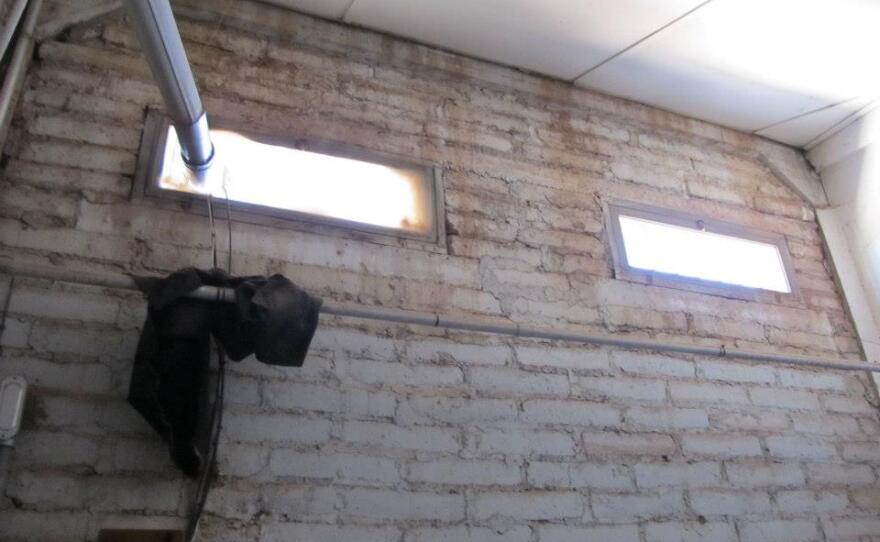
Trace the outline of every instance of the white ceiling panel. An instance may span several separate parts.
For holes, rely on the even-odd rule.
[[[648,60],[629,57],[624,59],[618,58],[578,80],[576,84],[664,109],[746,131],[751,131],[826,106],[830,102],[788,91],[777,89],[743,79],[734,74],[714,72],[711,68],[685,64],[661,58]]]
[[[345,21],[406,37],[425,43],[563,79],[570,80],[698,5],[702,0],[538,0],[355,0],[345,17]]]
[[[864,104],[853,96],[880,96],[880,74],[876,59],[880,46],[880,0],[262,0],[269,3],[386,32],[472,56],[537,72],[604,92],[726,126],[760,134],[796,146],[806,145]]]
[[[260,0],[266,3],[308,13],[322,17],[336,19],[340,19],[351,4],[352,0]]]
[[[580,78],[577,84],[724,125],[751,131],[840,102],[854,96],[875,94],[880,88],[880,71],[872,66],[880,46],[880,2],[872,0],[714,0],[687,17]]]
[[[826,131],[851,116],[860,112],[871,100],[867,98],[857,98],[840,103],[757,131],[761,135],[774,140],[783,142],[796,147],[803,147],[821,135]]]

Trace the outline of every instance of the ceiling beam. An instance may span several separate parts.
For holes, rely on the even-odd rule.
[[[817,209],[826,208],[829,204],[823,185],[816,171],[807,160],[803,152],[763,138],[758,145],[758,159],[786,186],[792,190],[813,207]]]

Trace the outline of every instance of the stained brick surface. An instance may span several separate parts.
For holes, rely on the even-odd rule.
[[[758,138],[459,56],[249,2],[184,0],[175,3],[185,44],[210,114],[248,130],[323,139],[437,164],[445,184],[448,238],[445,248],[374,242],[324,232],[234,223],[234,273],[284,272],[302,286],[330,299],[636,337],[835,357],[858,357],[854,333],[828,269],[813,211],[765,167]],[[205,540],[405,542],[738,541],[880,540],[876,490],[880,428],[873,393],[862,375],[515,339],[324,318],[303,369],[268,368],[251,359],[232,365],[216,483],[203,524]],[[23,374],[33,385],[0,513],[0,540],[92,540],[104,525],[179,525],[189,494],[155,435],[124,401],[144,304],[137,294],[17,278],[1,343],[0,375]],[[163,273],[184,265],[208,265],[210,241],[205,219],[191,212],[128,199],[146,107],[162,105],[127,23],[117,15],[38,45],[0,170],[0,256],[91,271]],[[691,211],[783,234],[793,256],[801,295],[742,300],[615,280],[602,204],[622,198]],[[805,171],[796,152],[773,147],[782,171]]]

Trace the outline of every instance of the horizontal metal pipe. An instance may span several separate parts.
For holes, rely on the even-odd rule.
[[[32,54],[35,42],[34,33],[39,14],[42,6],[42,0],[31,0],[26,10],[19,35],[14,48],[7,71],[0,88],[0,151],[4,147],[16,100],[24,80],[28,64]]]
[[[611,346],[621,348],[732,358],[764,363],[798,365],[839,370],[880,372],[880,365],[862,360],[850,360],[766,353],[731,348],[694,345],[657,341],[629,339],[611,335],[593,335],[520,325],[512,323],[494,323],[463,319],[450,318],[440,314],[389,308],[347,305],[325,300],[320,312],[330,315],[359,318],[404,324],[418,325],[462,331],[471,331],[528,338]],[[116,274],[99,274],[67,270],[60,268],[28,265],[11,262],[0,262],[0,273],[12,275],[113,288],[137,290],[135,281],[131,276]],[[230,302],[235,300],[234,290],[210,286],[202,286],[188,296],[199,299]]]
[[[192,170],[203,170],[210,166],[214,152],[209,133],[207,119],[171,8],[168,0],[126,0],[126,6],[147,59],[159,87],[177,134],[184,161]]]

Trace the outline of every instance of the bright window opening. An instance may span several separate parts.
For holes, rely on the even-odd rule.
[[[164,151],[158,181],[159,189],[194,194],[207,194],[233,202],[292,212],[351,226],[363,225],[378,230],[389,230],[429,237],[435,231],[433,177],[425,167],[398,167],[265,143],[228,130],[212,130],[211,135],[215,148],[215,160],[204,179],[197,180],[195,174],[184,165],[175,131],[167,127]]]
[[[789,276],[784,242],[780,237],[729,224],[683,216],[669,211],[617,208],[613,214],[617,222],[618,248],[623,254],[625,270],[654,282],[683,282],[704,281],[708,284],[723,287],[727,285],[792,294],[793,289]]]

